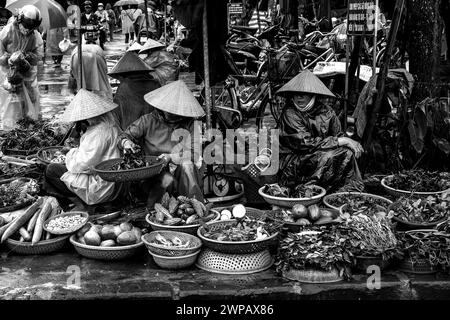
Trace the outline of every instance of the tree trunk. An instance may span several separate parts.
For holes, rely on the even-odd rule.
[[[410,64],[410,72],[416,77],[417,81],[411,102],[416,103],[421,101],[427,97],[437,97],[439,94],[439,86],[440,78],[439,74],[440,68],[441,39],[442,35],[442,19],[440,15],[440,8],[441,0],[407,0],[408,42],[407,48]]]

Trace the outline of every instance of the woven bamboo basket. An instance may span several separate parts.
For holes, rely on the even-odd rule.
[[[436,229],[438,224],[445,222],[448,218],[444,218],[440,220],[434,222],[426,223],[410,222],[397,217],[395,214],[391,219],[397,222],[399,229],[407,231],[409,230],[428,229]],[[396,215],[398,212],[404,211],[403,209],[399,208],[395,208],[394,204],[391,204],[388,209],[388,211],[389,211],[393,210]]]
[[[332,283],[342,281],[343,277],[339,273],[338,269],[333,269],[329,271],[314,269],[306,269],[302,270],[294,269],[290,269],[290,270],[282,272],[282,276],[287,279],[307,283]]]
[[[15,253],[25,255],[38,255],[47,254],[59,251],[63,249],[68,243],[69,235],[63,236],[47,240],[40,241],[34,245],[29,242],[22,242],[15,240],[11,239],[7,239],[6,244],[9,250]]]
[[[176,256],[183,256],[191,254],[196,252],[201,249],[202,243],[199,238],[189,234],[185,233],[166,230],[167,231],[156,231],[146,234],[142,236],[142,240],[147,248],[150,254],[155,254],[161,256],[167,256],[171,257]],[[170,247],[154,243],[155,238],[157,234],[159,234],[168,240],[171,240],[175,237],[177,237],[184,243],[189,240],[189,244],[187,248],[176,247]]]
[[[442,194],[446,192],[450,192],[450,189],[434,192],[420,192],[404,190],[397,189],[393,188],[388,185],[394,176],[395,175],[390,175],[385,177],[381,180],[381,184],[384,188],[387,193],[391,195],[396,197],[407,196],[416,195],[422,197],[424,197],[432,195],[438,195]]]
[[[197,234],[202,241],[204,245],[214,251],[223,253],[236,254],[246,254],[258,252],[268,249],[273,243],[276,239],[279,233],[277,232],[266,238],[258,240],[248,241],[221,241],[210,239],[204,236],[205,231],[206,233],[205,227],[202,226],[198,229]],[[223,221],[217,221],[212,223],[208,225],[208,229],[211,231],[219,230],[229,225],[232,225],[236,223],[236,220],[225,220]]]
[[[39,150],[37,153],[37,159],[41,162],[47,165],[50,164],[52,159],[53,159],[55,152],[60,151],[63,149],[63,146],[50,146],[52,147],[47,147],[39,149]]]
[[[384,197],[368,193],[354,192],[342,192],[338,193],[335,193],[327,195],[323,198],[323,201],[324,205],[332,209],[338,210],[341,208],[339,207],[333,206],[330,202],[331,199],[338,197],[343,197],[353,195],[358,195],[366,197],[376,199],[381,201],[379,202],[385,203],[384,207],[387,209],[389,205],[393,203],[392,201]]]
[[[296,204],[302,204],[308,206],[319,203],[326,193],[325,189],[319,186],[315,186],[319,191],[320,189],[320,194],[317,195],[310,198],[284,198],[272,196],[267,194],[263,192],[265,185],[258,190],[260,195],[264,198],[264,200],[270,204],[286,208],[292,208]]]
[[[165,165],[164,160],[157,160],[155,156],[145,156],[146,160],[152,163],[151,165],[147,167],[125,170],[118,171],[110,170],[113,166],[121,162],[123,159],[119,158],[115,159],[111,159],[103,162],[94,167],[94,171],[103,179],[106,181],[117,182],[138,181],[147,179],[157,175],[161,172]]]
[[[185,225],[175,226],[163,225],[155,222],[152,215],[148,214],[145,219],[150,224],[151,228],[155,231],[165,230],[166,231],[174,231],[181,232],[189,234],[196,236],[197,235],[197,231],[200,226],[200,224]],[[215,218],[208,222],[206,223],[209,224],[220,219],[220,213],[213,209],[210,210],[216,214]]]
[[[54,216],[46,220],[44,223],[43,229],[48,232],[57,235],[62,235],[71,234],[76,232],[80,229],[87,223],[89,219],[89,215],[87,212],[77,211],[70,211],[72,212],[68,212]],[[48,225],[51,221],[61,217],[78,216],[78,215],[83,217],[84,218],[84,222],[66,229],[62,230],[54,230],[48,229]]]
[[[75,235],[70,236],[70,241],[74,247],[77,252],[81,255],[88,258],[102,260],[121,260],[133,257],[137,254],[142,251],[144,244],[142,241],[136,244],[124,246],[108,247],[102,247],[82,244],[77,241]]]

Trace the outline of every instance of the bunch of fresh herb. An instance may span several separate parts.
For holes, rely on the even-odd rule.
[[[330,228],[320,227],[312,227],[307,231],[303,231],[299,233],[288,233],[286,237],[281,241],[276,259],[276,269],[279,274],[290,269],[305,269],[312,268],[327,271],[334,269],[338,269],[343,276],[348,279],[351,277],[350,268],[354,262],[354,258],[352,254],[345,245],[346,238],[342,236],[339,229],[335,227]]]
[[[395,189],[416,192],[436,192],[449,189],[450,187],[450,173],[446,172],[431,172],[423,170],[412,170],[408,171],[405,171],[394,175],[387,183],[389,186]]]
[[[450,194],[443,194],[436,196],[429,196],[425,198],[409,197],[401,197],[393,204],[391,208],[395,216],[404,221],[416,223],[430,223],[437,222],[444,219],[450,215]]]

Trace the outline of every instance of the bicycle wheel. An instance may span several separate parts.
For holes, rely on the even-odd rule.
[[[284,107],[285,103],[285,99],[280,96],[273,96],[271,99],[268,94],[263,100],[260,107],[257,112],[256,123],[258,130],[265,129],[269,130],[272,129],[279,128],[281,113]]]

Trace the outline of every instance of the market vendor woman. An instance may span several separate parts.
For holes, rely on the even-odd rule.
[[[200,153],[194,142],[195,137],[194,130],[200,135],[200,125],[195,119],[204,116],[204,111],[184,82],[180,80],[166,85],[149,93],[144,96],[145,101],[156,109],[150,113],[142,116],[130,125],[120,137],[119,147],[128,152],[136,152],[142,147],[146,155],[156,156],[173,165],[175,169],[172,176],[169,172],[164,172],[160,176],[150,180],[143,186],[148,194],[147,206],[152,207],[170,186],[175,194],[193,197],[203,202],[202,177],[200,171],[202,164]],[[181,142],[174,139],[174,132],[179,128],[181,133],[186,133]],[[197,140],[201,138],[197,136]]]
[[[333,93],[325,86],[321,80],[308,70],[304,70],[281,88],[277,93],[286,96],[286,104],[280,117],[280,142],[281,148],[279,178],[283,185],[294,187],[299,184],[308,182],[317,184],[329,190],[335,191],[340,188],[340,191],[362,191],[363,185],[361,175],[356,160],[361,156],[363,149],[359,143],[345,136],[342,131],[340,122],[333,109],[323,103],[324,99],[328,97],[335,97]]]
[[[62,116],[61,120],[65,122],[76,122],[82,129],[79,147],[70,149],[66,155],[65,164],[49,164],[46,170],[44,187],[48,193],[59,194],[66,197],[74,197],[74,201],[78,205],[84,206],[84,204],[91,205],[112,201],[117,197],[120,191],[120,185],[105,181],[93,172],[93,168],[101,162],[111,159],[121,157],[119,149],[117,148],[119,132],[120,130],[112,111],[117,105],[85,89],[81,89],[67,108]],[[76,201],[80,199],[84,202]]]

